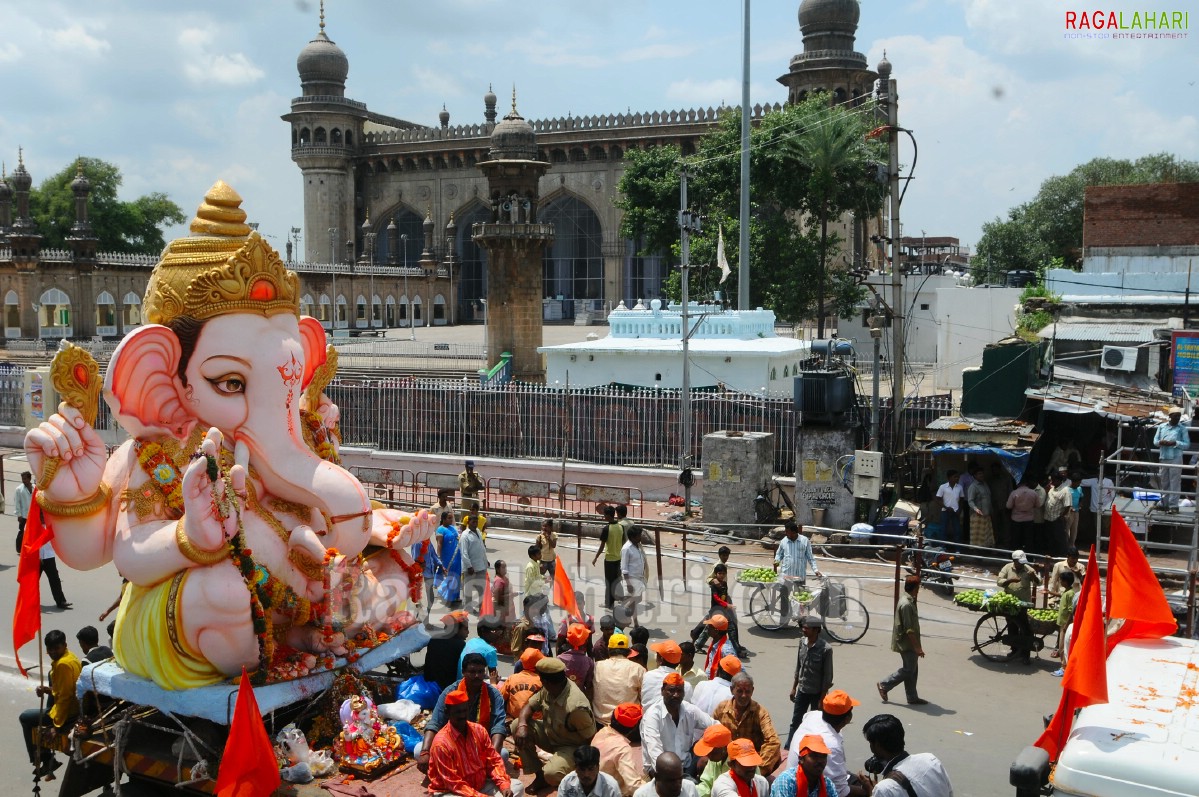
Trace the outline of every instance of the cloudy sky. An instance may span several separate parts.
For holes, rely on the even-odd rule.
[[[104,0],[0,0],[0,156],[12,170],[19,145],[36,184],[80,154],[114,162],[125,174],[125,199],[156,190],[168,193],[190,216],[207,187],[221,177],[242,193],[248,212],[281,250],[289,227],[302,223],[301,175],[289,157],[289,128],[278,118],[300,92],[294,59],[319,28],[316,0]],[[1179,40],[1094,40],[1065,38],[1066,8],[1135,11],[1146,4],[1121,0],[1077,4],[1060,0],[864,0],[856,47],[874,66],[886,50],[899,83],[901,121],[919,140],[919,162],[903,208],[905,234],[954,235],[973,247],[984,223],[1034,195],[1042,179],[1097,156],[1133,157],[1162,150],[1199,160],[1199,11],[1190,14],[1189,37]],[[433,125],[444,103],[453,123],[482,122],[482,97],[491,82],[502,98],[515,82],[526,118],[715,106],[740,102],[741,2],[708,0],[328,0],[327,33],[350,57],[347,95],[384,114]],[[752,16],[752,95],[755,102],[782,102],[786,90],[775,81],[802,46],[797,20],[798,0],[754,0]],[[1188,9],[1191,0],[1150,4],[1163,10]]]

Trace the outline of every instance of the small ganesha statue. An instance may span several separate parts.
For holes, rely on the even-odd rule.
[[[404,753],[404,745],[394,727],[380,718],[371,699],[362,695],[354,695],[342,703],[340,714],[343,729],[334,747],[342,767],[369,774],[398,762]]]

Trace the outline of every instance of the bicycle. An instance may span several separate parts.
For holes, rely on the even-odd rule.
[[[1045,648],[1045,637],[1058,631],[1056,624],[1035,620],[1027,615],[1033,604],[1022,604],[1018,612],[1014,614],[1008,611],[987,611],[976,624],[974,632],[974,644],[971,650],[977,652],[989,661],[1005,662],[1026,651],[1030,654]],[[1029,632],[1026,634],[1020,630],[1014,618],[1024,616]]]
[[[832,640],[844,643],[854,643],[864,636],[869,627],[870,617],[865,605],[856,598],[846,595],[842,584],[826,579],[821,579],[821,585],[813,592],[805,592],[799,578],[783,576],[780,582],[740,582],[756,586],[747,603],[749,616],[759,628],[768,631],[778,631],[788,625],[800,625],[804,616],[815,613],[822,618],[825,631]],[[784,586],[789,586],[790,597],[784,598]],[[792,600],[793,606],[785,607],[783,600]],[[807,595],[802,601],[796,596]]]

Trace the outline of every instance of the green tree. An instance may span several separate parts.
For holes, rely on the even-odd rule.
[[[98,159],[82,158],[47,179],[30,193],[30,213],[47,248],[66,248],[66,240],[75,221],[75,202],[71,184],[77,175],[77,162],[92,186],[88,202],[88,217],[98,242],[98,251],[157,255],[165,245],[163,230],[167,225],[183,223],[186,218],[181,209],[163,193],[154,192],[128,202],[118,199],[118,190],[122,182],[119,167]]]
[[[1070,173],[1046,179],[1033,199],[1010,210],[1006,218],[984,224],[975,259],[981,264],[975,281],[1001,281],[1006,272],[1014,270],[1034,271],[1054,257],[1061,258],[1067,267],[1076,268],[1081,264],[1085,188],[1093,186],[1169,182],[1199,182],[1199,162],[1180,160],[1168,153],[1157,153],[1131,161],[1126,159],[1097,158],[1075,167]]]
[[[870,212],[880,207],[884,191],[867,175],[867,161],[883,157],[878,146],[863,142],[872,116],[861,108],[829,107],[827,99],[818,97],[763,116],[751,133],[750,171],[751,175],[750,257],[752,265],[750,305],[771,308],[781,320],[795,321],[811,316],[819,302],[820,288],[828,285],[831,307],[840,314],[849,313],[861,297],[861,289],[849,278],[820,279],[822,268],[838,252],[840,240],[826,229],[823,261],[818,210],[823,207],[827,221],[850,208]],[[734,301],[739,287],[734,276],[719,286],[719,270],[715,268],[718,234],[723,228],[728,262],[734,271],[739,267],[740,115],[732,110],[701,141],[696,154],[688,159],[690,205],[705,215],[705,230],[691,239],[691,263],[711,266],[692,270],[690,280],[692,296],[703,296],[720,287]],[[643,254],[663,254],[677,263],[680,153],[676,147],[660,147],[628,155],[617,204],[624,212],[621,233],[639,243]],[[845,135],[862,143],[843,170],[833,170],[837,184],[822,197],[813,192],[812,167],[793,140],[817,128],[829,125],[853,129]],[[679,276],[673,272],[666,285],[669,296],[679,298]]]

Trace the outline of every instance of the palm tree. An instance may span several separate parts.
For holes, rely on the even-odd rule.
[[[817,292],[818,337],[824,338],[825,312],[825,292],[827,277],[828,231],[827,227],[830,214],[845,207],[842,189],[852,182],[851,171],[863,164],[867,155],[859,121],[853,116],[828,107],[815,114],[802,132],[792,140],[793,152],[808,173],[809,207],[816,213],[820,227],[819,253],[820,262]]]

